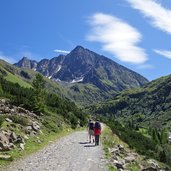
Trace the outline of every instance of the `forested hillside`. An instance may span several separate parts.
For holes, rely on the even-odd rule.
[[[92,106],[88,109],[94,114],[104,116],[105,122],[109,125],[113,132],[113,133],[118,135],[124,142],[128,143],[131,148],[135,149],[139,153],[156,159],[169,165],[170,165],[171,161],[171,146],[169,140],[169,132],[171,132],[171,75],[164,77],[162,77],[149,83],[143,87],[136,89],[132,89],[122,92],[112,99],[103,103]]]
[[[170,75],[168,76],[162,77],[149,83],[143,87],[142,88],[132,89],[122,92],[112,99],[108,101],[92,107],[92,111],[96,113],[101,114],[108,116],[113,116],[117,118],[117,119],[121,121],[126,122],[130,121],[138,125],[143,126],[151,126],[156,128],[160,128],[165,127],[170,128],[171,124],[171,77]]]

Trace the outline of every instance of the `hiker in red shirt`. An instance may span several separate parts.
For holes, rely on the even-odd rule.
[[[95,145],[99,145],[99,141],[101,133],[101,125],[98,119],[95,123],[94,131],[95,139]]]

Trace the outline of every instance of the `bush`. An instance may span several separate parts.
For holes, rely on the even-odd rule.
[[[15,123],[19,124],[23,126],[27,126],[29,124],[30,120],[27,118],[22,116],[14,115],[13,116],[9,116],[10,119]]]

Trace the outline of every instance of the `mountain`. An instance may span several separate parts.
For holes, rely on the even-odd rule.
[[[149,81],[139,74],[125,67],[120,65],[108,58],[91,51],[80,46],[79,45],[68,54],[66,55],[61,55],[57,57],[50,59],[44,59],[38,62],[24,58],[14,65],[23,68],[27,68],[35,70],[41,73],[46,77],[59,83],[70,89],[70,98],[80,102],[86,103],[85,102],[90,104],[96,100],[101,101],[110,97],[123,90],[144,85]],[[86,100],[84,95],[86,94]]]
[[[23,68],[35,69],[37,66],[37,62],[33,60],[29,60],[27,57],[23,57],[17,64],[18,67]]]
[[[109,116],[114,116],[119,120],[125,122],[126,122],[130,121],[138,125],[143,126],[150,126],[157,128],[167,127],[170,128],[171,126],[171,75],[167,75],[169,76],[162,77],[147,84],[144,87],[132,89],[130,90],[124,91],[116,96],[116,97],[102,104],[102,103],[98,105],[94,106],[91,107],[91,111],[94,111],[94,113],[103,114],[105,114]]]

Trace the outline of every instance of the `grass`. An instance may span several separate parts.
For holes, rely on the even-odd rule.
[[[123,147],[128,147],[128,146],[127,144],[120,140],[118,136],[112,133],[111,129],[109,127],[105,126],[105,128],[102,133],[102,141],[104,150],[107,158],[110,157],[109,148],[112,148],[119,144],[125,146]]]
[[[5,72],[7,72],[7,76],[5,78],[6,80],[14,83],[18,83],[19,85],[23,87],[29,88],[32,86],[30,84],[24,81],[20,78],[19,77],[19,76],[14,75],[7,71]]]
[[[103,150],[104,148],[106,158],[109,159],[111,158],[111,155],[109,151],[109,148],[112,148],[119,144],[125,146],[123,147],[128,147],[128,145],[119,139],[119,137],[112,133],[111,129],[108,127],[106,125],[102,133],[102,138]],[[117,169],[115,169],[110,163],[108,166],[109,171],[117,171]]]
[[[109,165],[108,169],[109,167],[109,171],[119,171],[111,165]]]

